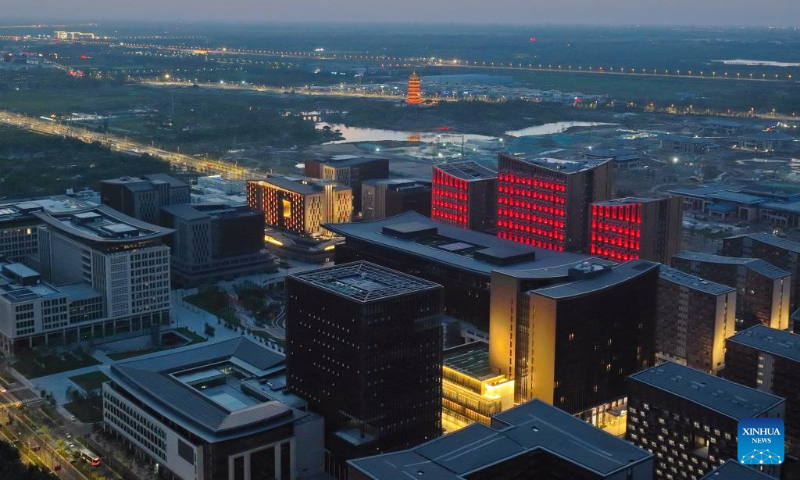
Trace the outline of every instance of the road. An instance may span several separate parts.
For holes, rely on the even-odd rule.
[[[224,174],[227,178],[238,179],[263,178],[263,174],[242,167],[218,160],[199,159],[192,156],[169,151],[149,145],[140,143],[112,134],[96,132],[86,129],[28,116],[0,109],[0,123],[24,129],[39,134],[78,139],[87,143],[98,142],[115,151],[136,155],[148,154],[154,157],[167,162],[178,168],[185,168],[199,173],[216,174]]]

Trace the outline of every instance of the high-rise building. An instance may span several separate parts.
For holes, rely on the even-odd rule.
[[[102,181],[100,191],[102,203],[128,216],[153,224],[158,224],[160,219],[160,209],[164,206],[191,203],[191,187],[187,184],[165,174],[152,174],[139,177],[123,177]]]
[[[736,320],[737,330],[742,330],[758,323],[782,330],[789,328],[789,310],[791,274],[761,259],[730,257],[691,252],[681,252],[673,257],[672,266],[677,269],[708,280],[735,288],[737,293]]]
[[[784,417],[785,399],[690,368],[669,362],[632,375],[629,380],[628,397],[628,420],[626,438],[636,445],[657,455],[655,473],[657,479],[694,480],[701,477],[731,458],[738,458],[737,447],[738,421],[745,418]],[[771,465],[765,469],[775,477],[780,471],[780,465]]]
[[[682,201],[680,197],[658,199],[624,198],[592,203],[591,239],[589,253],[613,260],[623,261],[631,259],[641,259],[668,264],[673,255],[681,250],[682,232]]]
[[[182,285],[194,285],[251,274],[266,272],[272,264],[271,257],[264,249],[264,225],[263,214],[247,206],[233,207],[225,205],[207,204],[183,204],[162,207],[162,225],[174,229],[175,233],[169,242],[172,247],[171,257],[173,281]]]
[[[75,212],[59,213],[34,212],[41,225],[36,227],[39,245],[39,271],[17,264],[6,264],[0,277],[1,288],[0,297],[0,346],[5,352],[14,353],[44,345],[60,346],[97,338],[120,338],[130,335],[138,335],[169,323],[170,297],[170,248],[161,242],[173,231],[138,221],[106,207],[101,206]]]
[[[735,334],[736,289],[713,282],[661,265],[660,270],[657,307],[656,346],[656,357],[661,360],[671,361],[713,374],[715,374],[725,366],[725,339]]]
[[[723,372],[724,377],[730,380],[755,389],[786,398],[786,414],[785,419],[787,447],[794,455],[800,452],[800,336],[795,334],[766,327],[762,325],[756,325],[735,335],[727,340],[726,366]]]
[[[343,461],[361,456],[408,448],[441,435],[442,347],[441,321],[442,289],[440,285],[366,262],[354,262],[287,276],[287,357],[288,387],[294,393],[307,400],[311,409],[325,417],[328,472],[341,478],[345,468]]]
[[[294,233],[315,236],[325,236],[329,233],[321,226],[326,223],[345,223],[351,221],[353,210],[353,196],[351,187],[340,185],[335,182],[317,181],[305,178],[283,177],[274,176],[262,181],[247,181],[247,202],[250,207],[263,212],[266,225],[281,228]]]
[[[286,391],[284,356],[243,337],[150,358],[113,363],[107,371],[110,381],[103,384],[103,417],[105,427],[137,451],[137,462],[146,462],[149,470],[155,472],[151,478],[159,477],[186,480],[298,479],[317,478],[323,474],[324,450],[323,418],[307,411],[306,402]]]
[[[651,480],[653,476],[654,455],[606,433],[540,400],[534,400],[493,416],[489,425],[475,424],[453,433],[405,451],[349,461],[349,480],[396,480],[410,478],[445,480]]]
[[[431,216],[431,195],[432,189],[431,182],[427,181],[406,179],[387,179],[383,180],[370,180],[362,183],[362,220],[367,221],[378,220],[397,215],[409,211],[415,211],[427,217]]]
[[[569,268],[590,259],[588,255],[550,251],[505,240],[492,235],[440,222],[412,211],[397,216],[376,221],[325,226],[337,235],[345,238],[344,244],[337,245],[335,252],[336,263],[365,260],[443,285],[446,315],[462,321],[467,327],[462,329],[464,338],[474,338],[470,332],[477,330],[484,333],[489,332],[490,286],[495,280],[494,271],[502,272],[501,279],[509,279],[498,288],[510,295],[509,302],[514,301],[519,293],[541,287],[569,281]],[[491,296],[498,295],[492,287]],[[599,260],[605,264],[612,264],[605,260]]]
[[[767,233],[753,233],[723,239],[722,254],[727,256],[759,258],[792,274],[791,301],[790,311],[795,312],[800,306],[800,243]]]
[[[433,179],[431,209],[431,218],[467,229],[478,230],[486,230],[495,228],[497,197],[497,173],[474,162],[470,161],[437,165],[433,166]]]
[[[757,470],[752,466],[742,464],[733,459],[729,459],[723,464],[702,477],[700,480],[774,480],[774,477],[765,474]]]
[[[313,159],[305,162],[305,176],[326,181],[333,181],[339,184],[348,186],[352,188],[354,213],[359,215],[362,211],[362,184],[366,181],[376,179],[387,179],[389,175],[389,160],[384,158],[368,157],[348,155],[339,155],[323,159]]]
[[[568,269],[568,282],[531,290],[525,286],[519,287],[512,276],[500,271],[493,274],[491,286],[490,364],[494,371],[514,380],[516,403],[538,398],[595,424],[608,423],[624,409],[627,376],[653,365],[655,360],[655,335],[658,264],[635,259],[614,267],[586,262]]]
[[[539,247],[561,251],[588,251],[590,238],[591,204],[611,198],[613,161],[564,160],[551,158],[524,159],[500,153],[498,163],[498,210],[497,228],[499,237]]]
[[[408,79],[408,84],[407,88],[406,101],[407,104],[416,105],[422,104],[424,102],[421,95],[421,81],[420,77],[415,73],[417,72],[412,72]]]

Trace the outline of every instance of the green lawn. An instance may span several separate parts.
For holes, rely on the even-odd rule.
[[[102,420],[102,396],[94,396],[74,402],[63,405],[65,409],[75,416],[80,421],[84,423],[95,423]]]
[[[23,357],[11,366],[28,379],[36,378],[78,369],[96,365],[100,363],[91,356],[84,352],[80,351],[62,353],[41,355],[42,354],[31,354]]]
[[[92,372],[68,378],[85,391],[90,392],[100,389],[103,383],[110,380],[103,372],[99,371]]]

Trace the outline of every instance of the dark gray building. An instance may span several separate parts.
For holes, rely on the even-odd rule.
[[[385,179],[389,177],[389,160],[384,158],[346,155],[338,155],[323,159],[313,159],[305,162],[305,176],[334,182],[351,187],[353,192],[353,207],[356,214],[362,212],[362,183],[368,180],[377,179]]]
[[[773,480],[773,477],[765,474],[747,465],[744,465],[732,459],[726,462],[699,480]]]
[[[378,220],[397,215],[409,211],[414,211],[429,217],[431,213],[431,182],[427,181],[406,179],[387,179],[383,180],[370,180],[362,183],[362,219],[366,221]]]
[[[491,417],[491,426],[477,423],[443,437],[405,451],[349,461],[349,480],[396,480],[410,478],[442,480],[649,480],[653,478],[653,455],[622,440],[606,433],[540,400],[533,400]]]
[[[627,426],[626,439],[658,456],[655,467],[655,479],[695,480],[731,458],[737,458],[738,421],[745,418],[774,417],[784,418],[785,400],[780,397],[753,389],[691,368],[668,362],[629,376]],[[765,466],[770,475],[779,476],[780,465]]]
[[[102,203],[116,210],[134,218],[154,224],[159,223],[160,211],[162,206],[190,203],[191,186],[166,174],[151,174],[140,177],[123,177],[102,181],[100,191]]]
[[[162,225],[176,230],[170,242],[172,247],[172,269],[173,281],[182,285],[193,285],[251,274],[263,273],[273,267],[271,257],[264,249],[263,214],[246,206],[236,206],[209,204],[182,204],[162,207]]]

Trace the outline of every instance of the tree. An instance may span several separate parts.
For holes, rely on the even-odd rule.
[[[55,480],[58,478],[41,467],[33,465],[26,465],[21,462],[19,451],[10,444],[0,441],[0,478],[4,479],[25,480]]]

